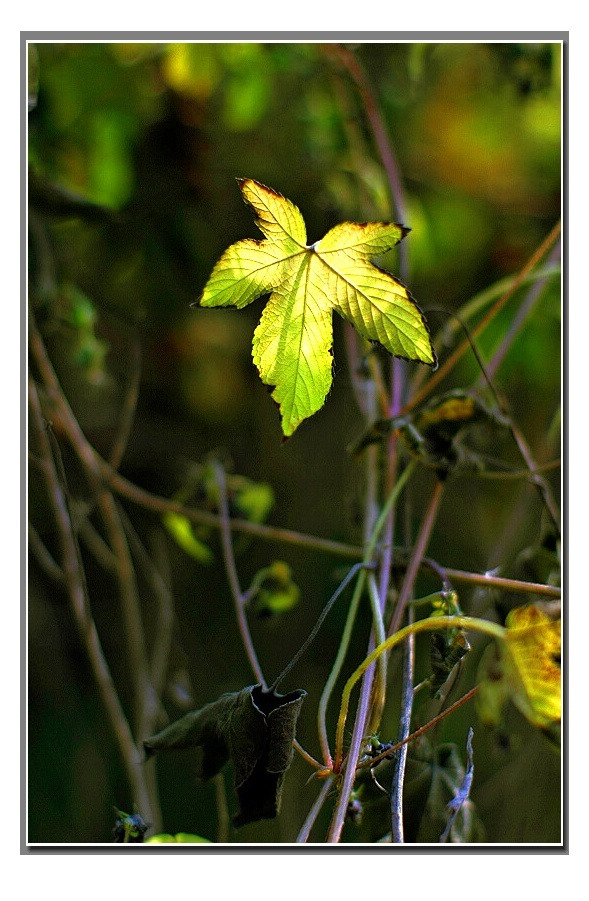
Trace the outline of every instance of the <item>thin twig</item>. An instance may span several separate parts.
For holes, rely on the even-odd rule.
[[[57,583],[64,584],[64,575],[59,565],[54,559],[45,545],[35,527],[30,522],[28,525],[28,543],[39,565],[46,575]]]
[[[133,425],[138,400],[141,377],[141,342],[135,337],[131,354],[131,374],[120,413],[119,423],[116,435],[108,456],[108,460],[113,469],[118,469],[125,453]]]
[[[337,654],[326,681],[319,701],[317,719],[319,740],[322,751],[323,760],[326,767],[331,767],[332,759],[327,732],[326,718],[328,705],[342,668],[349,646],[359,605],[364,589],[366,578],[366,570],[362,570],[357,581],[348,611]]]
[[[164,689],[170,654],[174,620],[174,604],[171,591],[151,556],[145,547],[131,521],[122,507],[119,507],[119,514],[126,533],[130,548],[137,564],[139,564],[145,578],[152,590],[158,605],[158,616],[151,655],[150,672],[151,682],[157,697],[161,697]]]
[[[110,492],[102,491],[98,499],[98,504],[105,527],[109,543],[117,562],[116,571],[129,659],[128,671],[134,687],[133,695],[137,740],[141,741],[150,735],[155,713],[159,708],[158,701],[151,683],[145,641],[141,610],[135,572],[124,530],[114,498]]]
[[[406,208],[402,183],[395,155],[389,141],[385,125],[368,78],[365,71],[352,51],[341,44],[327,44],[322,46],[327,55],[337,59],[346,69],[352,78],[362,98],[366,114],[387,178],[395,210],[395,216],[404,224],[406,215]],[[406,278],[407,270],[406,255],[407,251],[405,243],[401,242],[399,246],[399,257],[401,270]]]
[[[510,419],[509,422],[509,427],[520,452],[530,472],[530,479],[539,491],[541,497],[545,507],[551,518],[557,534],[560,536],[560,512],[555,500],[549,484],[538,470],[538,467],[523,434],[518,426]]]
[[[264,676],[255,651],[245,611],[245,599],[241,589],[237,572],[233,550],[225,474],[224,470],[219,463],[214,463],[213,468],[219,496],[219,511],[221,526],[221,534],[224,562],[230,589],[233,600],[237,622],[243,646],[256,679],[261,685],[265,691],[267,686]]]
[[[453,582],[474,585],[486,588],[516,593],[542,595],[554,599],[561,599],[561,591],[560,587],[538,583],[534,583],[492,575],[488,573],[480,574],[467,572],[450,568],[444,568],[444,572]]]
[[[438,479],[436,484],[417,537],[405,574],[403,582],[388,629],[388,635],[394,634],[400,627],[407,603],[410,598],[418,572],[421,567],[443,494],[444,483]]]
[[[408,746],[406,740],[409,736],[414,694],[415,636],[410,635],[405,646],[402,676],[401,699],[401,712],[399,725],[398,740],[401,746],[395,759],[390,795],[391,813],[391,839],[393,843],[404,843],[403,804],[403,792]],[[413,622],[414,612],[410,607],[408,616],[409,624]]]
[[[527,295],[519,307],[509,328],[504,335],[500,344],[493,354],[486,367],[488,378],[494,378],[498,369],[524,324],[550,280],[549,275],[537,280],[531,287]],[[559,240],[548,257],[548,263],[554,263],[560,259],[561,251],[561,244]]]
[[[328,776],[324,782],[318,796],[311,809],[296,839],[296,843],[306,843],[317,818],[328,796],[334,781],[334,776]]]
[[[93,555],[95,559],[106,572],[115,573],[117,564],[115,555],[109,546],[96,529],[88,517],[83,517],[80,521],[78,529],[79,535],[89,552]]]

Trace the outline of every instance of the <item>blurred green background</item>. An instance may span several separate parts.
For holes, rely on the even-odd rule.
[[[215,453],[234,473],[271,486],[274,500],[268,523],[348,542],[359,542],[364,468],[345,451],[364,426],[350,387],[341,320],[335,320],[334,385],[325,407],[282,445],[278,414],[251,361],[251,338],[264,301],[240,311],[191,308],[222,251],[237,239],[259,236],[234,179],[249,176],[273,187],[300,206],[311,243],[339,221],[396,218],[362,104],[349,77],[321,45],[290,43],[150,44],[40,43],[29,45],[29,282],[31,302],[65,392],[85,433],[101,455],[108,456],[129,385],[140,370],[139,400],[120,472],[139,485],[169,498],[184,485],[192,467]],[[457,310],[476,293],[519,270],[561,216],[561,46],[556,43],[378,43],[351,47],[370,79],[398,162],[406,193],[410,290],[421,306]],[[124,773],[65,599],[30,555],[28,675],[28,821],[30,842],[110,842],[114,807],[131,807]],[[176,622],[165,707],[171,719],[252,682],[237,631],[217,534],[201,534],[214,560],[200,563],[180,549],[155,516],[128,504],[125,509],[174,590]],[[462,759],[469,724],[475,726],[475,784],[472,795],[488,842],[560,841],[560,761],[548,742],[511,711],[508,743],[485,731],[469,706],[439,728],[435,740],[456,742]],[[542,505],[528,484],[457,478],[449,483],[428,554],[450,567],[481,572],[500,563],[510,576],[517,554],[540,540]],[[560,282],[553,277],[496,377],[539,463],[559,456],[558,417],[561,389]],[[268,680],[280,671],[306,635],[345,571],[345,560],[260,540],[236,543],[242,586],[273,560],[286,560],[301,591],[298,605],[278,617],[252,617],[252,633]],[[217,829],[214,786],[196,784],[188,759],[165,758],[157,762],[164,831],[196,833],[214,840]],[[318,640],[283,687],[308,691],[297,733],[307,750],[319,756],[315,725],[316,706],[339,641],[345,616],[344,600],[331,613]],[[282,813],[277,820],[246,826],[231,837],[242,842],[292,842],[316,795],[307,767],[297,756],[286,780]],[[88,554],[88,580],[94,615],[121,696],[126,703],[128,678],[116,587]],[[40,481],[30,470],[29,519],[49,548],[54,547],[54,530]],[[523,295],[521,291],[479,340],[486,358],[503,338]],[[476,615],[491,615],[495,598],[463,588],[461,608]],[[445,386],[468,386],[480,376],[471,354],[465,357]],[[427,472],[414,489],[412,512],[415,529],[434,482]],[[371,620],[366,607],[351,650],[351,661],[362,659]],[[477,644],[460,682],[464,690],[473,683],[478,655]],[[501,437],[494,453],[520,464],[511,442]],[[369,827],[348,826],[345,841],[366,841]],[[147,632],[153,623],[153,600],[143,585]],[[383,738],[396,732],[394,708],[383,725]],[[434,333],[446,323],[437,313],[430,318]],[[318,841],[326,831],[328,810],[317,828]],[[558,493],[559,473],[547,475]]]

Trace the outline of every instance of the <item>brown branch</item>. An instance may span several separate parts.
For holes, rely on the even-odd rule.
[[[119,424],[116,436],[108,456],[109,463],[114,469],[118,469],[123,458],[129,439],[134,420],[138,398],[141,378],[141,345],[137,338],[133,343],[133,347],[131,355],[131,375],[121,410]]]
[[[41,463],[49,499],[54,515],[62,558],[61,565],[73,616],[87,653],[96,683],[119,747],[135,805],[144,817],[155,823],[157,814],[152,805],[141,765],[142,757],[133,739],[132,733],[120,702],[101,644],[92,615],[84,573],[68,507],[67,499],[59,478],[41,409],[37,388],[33,380],[29,377],[29,399],[31,422],[41,451]]]

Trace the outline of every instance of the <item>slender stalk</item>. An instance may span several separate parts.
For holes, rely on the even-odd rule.
[[[110,492],[103,491],[99,496],[98,503],[107,534],[109,543],[116,560],[116,576],[118,583],[129,658],[129,672],[134,687],[133,694],[135,713],[135,733],[139,742],[149,736],[155,713],[159,708],[158,700],[151,683],[136,576],[125,534],[114,498]]]
[[[444,483],[438,480],[436,484],[413,549],[410,558],[388,631],[389,635],[396,632],[401,624],[407,603],[413,590],[414,583],[422,563],[437,514],[443,493]]]
[[[407,739],[410,733],[410,727],[414,694],[415,637],[412,633],[408,637],[405,649],[402,677],[401,700],[401,713],[399,725],[398,739],[401,746],[395,760],[390,796],[391,812],[391,839],[393,843],[404,843],[403,804],[403,792],[408,744]],[[409,625],[413,622],[413,610],[409,608]]]
[[[326,841],[331,844],[339,842],[343,828],[350,798],[356,776],[355,770],[365,738],[365,726],[370,710],[370,699],[373,676],[373,669],[366,669],[366,675],[362,683],[348,755],[350,765],[345,769],[329,829]],[[334,765],[334,772],[339,772],[341,768],[341,758],[338,762],[337,734]],[[373,658],[371,664],[375,662],[377,658]]]
[[[219,496],[219,510],[221,529],[222,546],[226,572],[233,600],[239,630],[242,642],[252,670],[257,681],[261,684],[263,689],[267,688],[266,682],[256,654],[246,616],[244,596],[241,589],[237,572],[233,550],[227,494],[225,472],[220,464],[215,463],[213,467]]]
[[[342,581],[323,609],[314,626],[311,632],[307,638],[284,669],[274,681],[267,691],[274,692],[286,676],[295,666],[306,651],[317,635],[324,621],[335,602],[361,568],[367,569],[373,567],[373,564],[358,563],[353,566]]]
[[[466,323],[473,317],[490,304],[496,298],[500,297],[511,287],[514,276],[509,276],[499,280],[490,286],[475,295],[457,310],[458,317],[452,315],[434,338],[434,346],[446,346],[450,344],[452,338],[461,326],[460,323]],[[520,287],[541,280],[548,279],[560,274],[561,270],[560,266],[546,264],[532,272],[528,272],[520,281]],[[411,394],[415,393],[429,373],[424,367],[419,367],[411,382]],[[426,315],[429,310],[425,310]]]
[[[326,713],[329,700],[344,661],[348,646],[357,609],[364,586],[365,575],[361,572],[350,607],[350,610],[336,659],[327,680],[320,700],[318,716],[320,741],[326,766],[331,764],[331,756],[326,735]],[[389,495],[374,527],[364,552],[364,562],[367,567],[373,558],[380,534],[386,522],[390,512],[394,507],[401,493],[414,471],[416,464],[412,460],[403,472]]]
[[[352,51],[340,44],[322,45],[327,55],[337,58],[346,69],[352,78],[361,96],[368,121],[374,137],[376,146],[386,174],[395,209],[396,216],[401,222],[405,222],[406,210],[403,187],[396,158],[388,137],[385,124],[368,78],[365,71]],[[403,241],[399,246],[399,257],[402,268],[406,266],[404,262],[407,250]]]
[[[486,367],[488,378],[493,378],[524,324],[548,283],[550,279],[546,276],[536,280],[518,309],[509,328],[504,335],[500,344],[494,352]],[[560,259],[561,245],[559,240],[548,257],[548,263],[554,263]]]
[[[325,684],[319,701],[317,718],[319,742],[321,747],[323,760],[326,766],[331,768],[332,760],[327,733],[326,718],[328,704],[340,673],[348,650],[359,605],[364,589],[366,578],[366,570],[362,570],[359,575],[350,604],[346,621],[340,642],[337,654]]]
[[[560,599],[562,591],[559,587],[537,583],[532,583],[493,575],[489,573],[480,574],[467,572],[450,568],[444,568],[444,572],[453,582],[474,585],[491,589],[495,589],[508,592],[528,594],[538,594],[553,599]]]
[[[560,512],[557,504],[554,498],[549,484],[539,471],[536,463],[522,432],[514,422],[510,419],[510,429],[519,450],[530,472],[530,479],[537,488],[546,509],[549,514],[558,535],[560,535]]]
[[[359,758],[362,745],[364,741],[365,728],[371,705],[371,694],[373,674],[372,670],[367,673],[362,685],[349,751],[349,758],[354,763],[344,772],[327,838],[328,842],[335,843],[339,841],[345,820],[348,803],[355,779],[355,764]],[[379,536],[397,502],[401,492],[414,470],[414,460],[405,469],[397,481],[385,503],[375,526],[366,551],[367,559],[371,558]],[[333,766],[336,773],[341,765],[341,758],[337,766]]]
[[[378,731],[386,696],[387,661],[384,655],[378,660],[376,676],[373,682],[370,709],[370,718],[365,732],[372,734]],[[373,620],[374,645],[380,644],[385,640],[386,636],[381,606],[381,599],[373,573],[368,573],[368,592]]]
[[[132,552],[154,594],[158,607],[158,616],[151,656],[150,668],[151,682],[157,697],[161,697],[165,684],[171,648],[174,617],[174,604],[171,591],[151,556],[144,545],[127,515],[121,506],[119,513]]]
[[[48,550],[32,523],[28,523],[28,542],[30,547],[33,552],[38,563],[47,576],[57,583],[63,584],[64,580],[63,572],[58,564]]]
[[[326,778],[317,798],[312,807],[296,839],[296,843],[307,843],[312,828],[326,800],[334,782],[334,776],[331,775]]]
[[[141,377],[141,348],[140,341],[135,337],[131,354],[131,374],[120,413],[118,430],[109,454],[109,463],[114,469],[118,469],[122,460],[127,446],[134,420],[138,400]]]

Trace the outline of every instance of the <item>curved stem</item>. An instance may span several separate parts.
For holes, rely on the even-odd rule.
[[[219,496],[219,512],[221,527],[222,546],[226,572],[234,604],[238,626],[244,648],[254,675],[265,691],[267,687],[254,647],[245,611],[244,597],[241,589],[237,572],[233,550],[227,495],[225,472],[220,464],[214,463],[213,468]]]
[[[353,566],[340,584],[323,609],[314,626],[310,634],[281,673],[274,681],[267,691],[274,692],[286,676],[294,667],[313,641],[318,633],[326,617],[330,611],[333,605],[343,591],[361,568],[372,568],[374,564],[366,563],[358,563]]]
[[[401,629],[389,637],[369,654],[348,680],[343,690],[339,717],[336,734],[334,768],[335,773],[340,771],[343,758],[343,737],[351,693],[357,682],[371,665],[384,653],[389,651],[410,635],[428,631],[439,631],[442,627],[455,628],[476,631],[486,634],[498,640],[503,640],[506,632],[505,628],[495,623],[489,621],[467,616],[442,616],[420,620]]]
[[[327,706],[334,686],[341,669],[351,635],[354,620],[364,585],[365,575],[361,574],[350,606],[350,610],[338,654],[328,678],[320,700],[318,717],[319,725],[319,736],[326,765],[331,765],[331,756],[327,739],[325,722]],[[380,534],[403,489],[413,473],[416,466],[415,461],[411,461],[402,473],[388,497],[374,527],[364,552],[364,563],[367,567],[373,558]]]
[[[317,719],[319,740],[325,764],[328,768],[332,766],[332,760],[327,733],[326,720],[327,707],[343,665],[348,649],[359,605],[364,589],[366,577],[366,570],[362,570],[357,580],[336,657],[324,686],[319,702]]]

